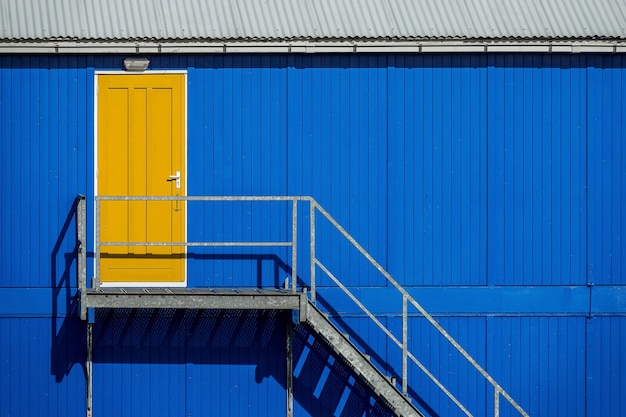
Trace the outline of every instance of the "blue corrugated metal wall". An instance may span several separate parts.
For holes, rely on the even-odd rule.
[[[487,83],[489,70],[486,56],[393,56],[390,63],[389,122],[389,240],[395,247],[389,249],[390,257],[388,268],[405,285],[485,285],[487,281],[487,173],[488,114],[487,97],[489,89]]]
[[[626,397],[626,364],[621,354],[626,342],[626,307],[623,300],[626,260],[625,234],[626,134],[626,58],[622,55],[310,55],[154,56],[153,69],[188,69],[188,182],[190,195],[312,195],[344,225],[415,297],[438,316],[442,324],[533,415],[619,415]],[[75,195],[93,196],[94,70],[120,69],[123,56],[1,56],[0,73],[0,415],[85,415],[84,328],[75,316]],[[284,338],[287,316],[247,313],[105,311],[95,318],[95,415],[214,415],[279,415],[285,413]],[[386,415],[359,381],[303,328],[297,328],[294,346],[296,415]],[[290,255],[286,250],[196,251],[189,261],[190,285],[239,286],[280,285],[289,272]],[[189,207],[190,239],[288,239],[290,208],[247,203]],[[416,352],[477,416],[492,411],[491,393],[480,378],[420,319],[409,328]],[[398,296],[348,247],[321,224],[319,254],[394,329],[400,329]],[[340,325],[356,332],[353,340],[390,374],[400,374],[400,352],[320,277],[320,300],[330,305]],[[430,415],[455,415],[459,412],[415,370],[411,369],[411,394]],[[307,265],[299,265],[301,279],[308,281]]]
[[[190,57],[188,63],[182,63],[181,67],[191,66],[188,76],[188,139],[189,143],[188,162],[188,194],[193,195],[285,195],[287,191],[287,165],[285,159],[287,144],[286,58],[279,56],[216,56],[212,57]],[[198,204],[190,203],[189,210],[190,221],[199,226],[188,228],[190,240],[237,240],[260,241],[264,240],[287,241],[288,213],[286,204],[250,203]],[[282,262],[290,257],[285,250],[272,250],[215,248],[206,251],[194,250],[196,257],[189,260],[189,279],[192,286],[242,286],[275,285],[288,274]]]
[[[488,123],[489,143],[487,168],[488,172],[488,265],[487,282],[499,285],[584,285],[586,281],[587,206],[586,201],[587,157],[587,96],[594,94],[595,86],[588,86],[585,67],[581,65],[581,58],[576,56],[556,57],[549,56],[521,57],[510,59],[493,56],[488,97],[490,115]],[[591,135],[588,143],[596,142]]]

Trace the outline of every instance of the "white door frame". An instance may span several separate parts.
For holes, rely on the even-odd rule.
[[[184,127],[184,136],[182,139],[185,151],[184,156],[185,161],[184,170],[182,174],[185,179],[184,184],[184,195],[187,195],[188,182],[187,169],[188,158],[187,123],[188,102],[187,98],[188,82],[187,78],[188,70],[157,70],[153,71],[149,70],[141,72],[134,72],[115,70],[94,71],[94,161],[93,165],[94,195],[98,196],[98,98],[98,89],[99,75],[123,75],[132,76],[170,74],[180,74],[184,75],[184,89],[183,96],[184,110],[182,123]],[[187,287],[188,281],[188,263],[185,249],[184,264],[184,276],[182,281],[176,282],[108,282],[100,283],[101,287]],[[187,210],[185,210],[184,228],[183,232],[184,240],[187,241],[187,231],[188,227],[187,222]],[[96,232],[95,209],[91,216],[94,221],[93,242],[95,251]],[[96,260],[94,256],[94,272],[96,269]]]

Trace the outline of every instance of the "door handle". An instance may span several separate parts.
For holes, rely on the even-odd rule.
[[[179,189],[180,189],[181,185],[181,180],[180,171],[176,171],[175,175],[170,175],[167,180],[168,181],[175,181],[176,188]]]

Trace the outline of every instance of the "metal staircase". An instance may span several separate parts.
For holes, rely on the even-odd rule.
[[[371,363],[370,359],[351,343],[348,337],[343,333],[316,307],[310,302],[307,307],[306,322],[318,336],[322,338],[335,353],[345,361],[348,365],[371,389],[379,397],[393,410],[396,415],[405,417],[414,416],[424,417],[412,403],[409,397],[401,393],[390,379],[384,375]]]
[[[89,318],[89,311],[98,308],[182,308],[205,309],[264,309],[293,311],[297,313],[297,322],[307,324],[315,335],[324,341],[331,350],[348,365],[397,416],[423,416],[408,395],[409,360],[422,372],[467,416],[473,415],[411,351],[408,331],[410,319],[417,314],[428,321],[463,358],[468,361],[493,389],[493,403],[494,417],[499,417],[501,398],[506,401],[522,416],[529,416],[511,397],[375,259],[326,211],[312,197],[193,197],[95,197],[95,274],[90,287],[86,283],[86,210],[84,197],[79,197],[77,216],[78,242],[78,283],[80,294],[80,314],[83,321]],[[283,246],[291,248],[291,279],[285,288],[255,289],[182,288],[153,289],[147,288],[101,288],[98,263],[102,246],[121,244],[100,241],[99,222],[100,205],[105,201],[181,201],[220,202],[280,202],[291,205],[291,230],[289,240],[280,242],[141,242],[134,245],[156,246],[219,247]],[[398,293],[402,301],[396,310],[402,314],[402,334],[399,338],[388,328],[355,296],[317,255],[319,242],[316,233],[319,221],[323,221],[341,235]],[[378,369],[325,314],[317,303],[317,272],[321,272],[338,288],[401,350],[402,364],[401,386]],[[308,252],[309,280],[303,284],[298,273],[299,212],[308,213]],[[87,343],[88,415],[91,415],[91,324],[88,324]]]

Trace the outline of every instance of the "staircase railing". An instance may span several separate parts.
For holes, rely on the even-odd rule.
[[[316,266],[321,269],[402,351],[402,392],[407,395],[408,387],[408,359],[415,363],[419,368],[467,416],[472,415],[466,408],[408,349],[408,308],[409,304],[413,306],[487,381],[493,387],[494,397],[494,417],[499,417],[501,396],[521,415],[527,417],[529,416],[518,403],[479,364],[403,287],[325,210],[311,197],[310,204],[310,223],[311,243],[310,248],[311,270],[311,286],[310,291],[312,303],[316,301]],[[402,340],[400,341],[370,310],[366,308],[348,288],[324,265],[316,255],[316,216],[318,212],[333,225],[348,241],[402,295]]]
[[[408,361],[411,360],[467,417],[472,415],[466,408],[409,350],[409,306],[413,306],[480,374],[493,388],[494,417],[498,417],[500,412],[500,398],[504,398],[521,416],[529,416],[516,401],[486,371],[384,268],[323,208],[312,197],[302,196],[241,196],[131,197],[96,196],[94,209],[95,221],[95,275],[93,284],[96,288],[100,286],[100,253],[103,246],[135,245],[140,246],[230,247],[271,246],[283,246],[291,248],[291,290],[297,292],[298,272],[298,202],[309,203],[309,225],[310,295],[312,303],[316,303],[317,293],[316,273],[318,268],[333,281],[385,334],[402,352],[402,372],[401,389],[404,394],[408,394]],[[253,201],[284,202],[291,203],[291,237],[288,241],[278,242],[102,242],[100,236],[100,221],[101,205],[102,201],[175,201],[238,202]],[[324,217],[402,296],[402,340],[398,339],[332,272],[317,256],[316,240],[317,214]],[[85,260],[84,243],[86,239],[85,201],[83,197],[79,204],[79,239],[81,246],[81,262],[84,270]],[[79,275],[79,287],[86,288],[86,279],[83,273]]]

